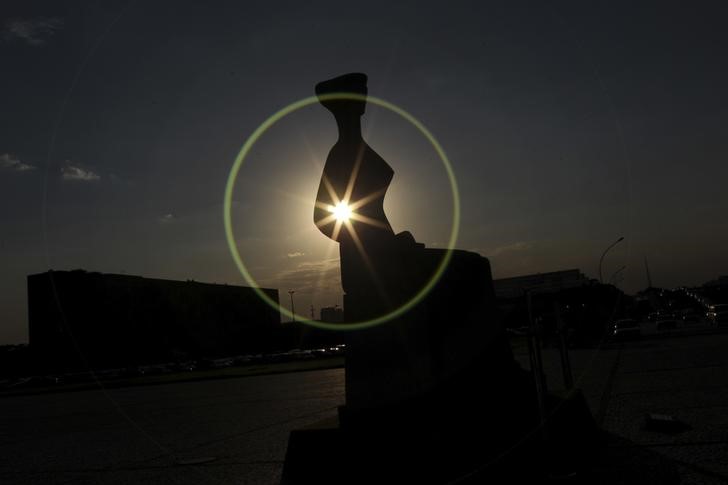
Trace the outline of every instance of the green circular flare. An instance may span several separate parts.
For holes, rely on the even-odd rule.
[[[401,108],[380,98],[353,93],[332,93],[324,95],[308,97],[289,104],[268,118],[251,134],[242,147],[235,160],[228,177],[224,200],[224,220],[227,242],[236,265],[246,281],[263,301],[284,315],[293,320],[324,330],[358,330],[373,327],[401,316],[419,303],[432,289],[442,275],[450,261],[458,236],[460,220],[460,204],[458,186],[449,159],[436,139],[422,123],[409,113]],[[397,114],[415,126],[428,140],[438,154],[445,167],[449,179],[452,196],[453,210],[453,220],[449,240],[445,254],[430,279],[416,295],[395,310],[372,319],[354,322],[338,323],[329,323],[316,321],[294,313],[281,306],[262,291],[244,264],[237,248],[233,233],[231,211],[234,185],[243,163],[254,145],[268,129],[284,117],[300,109],[327,100],[351,100],[368,102],[387,109]]]

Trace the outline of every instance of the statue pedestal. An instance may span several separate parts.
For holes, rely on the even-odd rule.
[[[354,412],[378,409],[440,392],[439,387],[451,389],[449,382],[470,376],[476,380],[465,385],[488,386],[492,378],[500,379],[517,371],[518,367],[513,358],[508,341],[498,315],[488,260],[473,252],[454,251],[449,264],[436,285],[424,299],[402,316],[373,328],[346,333],[346,407]],[[360,321],[394,310],[426,285],[445,254],[444,250],[412,246],[378,255],[377,272],[388,300],[384,302],[377,297],[374,285],[350,286],[343,302],[347,321]]]
[[[347,333],[346,382],[346,402],[335,420],[291,432],[282,481],[285,485],[308,483],[446,483],[464,476],[523,478],[531,483],[536,475],[545,477],[546,462],[554,462],[546,450],[566,449],[577,444],[581,454],[595,441],[596,429],[580,393],[561,399],[551,396],[549,404],[554,413],[550,421],[557,432],[550,434],[541,432],[533,377],[516,364],[497,312],[488,260],[474,253],[456,250],[445,272],[427,297],[403,316],[373,328]],[[392,298],[387,301],[378,300],[371,287],[350,287],[345,300],[346,320],[363,320],[401,303],[425,284],[444,252],[417,247],[400,253],[391,253],[379,259],[378,273],[386,284],[384,295]]]
[[[497,397],[498,390],[480,389],[483,393],[492,394],[488,400],[491,405],[480,408],[484,401],[460,403],[439,407],[401,409],[404,414],[384,412],[376,419],[353,421],[359,425],[352,428],[334,418],[291,432],[281,481],[281,485],[318,484],[323,485],[389,483],[444,484],[517,483],[552,483],[550,476],[563,476],[586,471],[593,461],[599,436],[581,394],[577,391],[563,398],[550,397],[549,407],[552,417],[549,423],[549,437],[545,439],[539,428],[534,396],[510,404]],[[408,416],[405,423],[398,422],[397,417]],[[493,400],[501,400],[497,406],[492,405]],[[521,418],[513,420],[516,413]]]

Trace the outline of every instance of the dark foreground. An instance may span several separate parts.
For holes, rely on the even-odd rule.
[[[336,407],[344,402],[343,369],[100,390],[7,397],[0,398],[0,483],[70,483],[271,484],[279,482],[289,430],[336,415]],[[675,336],[647,336],[639,341],[613,344],[594,350],[573,350],[571,355],[575,376],[597,421],[610,435],[607,458],[597,464],[605,481],[612,477],[629,477],[628,483],[645,483],[647,476],[670,468],[684,484],[728,483],[728,333],[698,333]],[[645,430],[645,413],[671,414],[690,428],[676,433]],[[562,381],[557,353],[547,349],[544,353],[550,389],[559,390]],[[528,362],[521,346],[515,348],[525,366]]]

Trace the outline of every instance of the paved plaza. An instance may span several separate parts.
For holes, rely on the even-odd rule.
[[[0,397],[0,482],[5,483],[64,483],[275,484],[279,480],[290,430],[332,416],[344,400],[344,369],[328,370],[114,389]],[[666,463],[679,474],[683,484],[728,484],[728,334],[700,328],[677,335],[660,335],[647,329],[647,335],[639,341],[609,344],[600,348],[571,350],[575,378],[598,422],[612,438],[607,446],[620,461],[635,459]],[[671,414],[690,428],[675,435],[645,430],[645,413]],[[545,348],[544,361],[550,390],[563,388],[558,351]],[[517,358],[527,367],[528,357],[517,347]],[[623,463],[600,463],[605,470]]]

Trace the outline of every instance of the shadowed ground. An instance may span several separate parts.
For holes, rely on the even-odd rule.
[[[336,414],[336,407],[344,402],[344,369],[111,389],[107,391],[83,391],[0,398],[0,483],[11,483],[215,483],[273,484],[278,482],[290,430]],[[600,350],[573,350],[571,356],[576,374],[593,414],[611,436],[605,453],[595,466],[595,475],[604,483],[649,483],[657,476],[668,476],[674,470],[686,484],[719,484],[728,480],[728,333],[695,334],[661,338],[648,336],[640,341],[613,344]],[[690,430],[670,435],[643,429],[645,412],[670,414],[690,425]],[[550,388],[557,391],[562,382],[557,352],[546,348],[544,355]],[[524,347],[514,342],[515,352],[522,365],[528,365]],[[216,460],[195,465],[179,465],[175,463],[211,458]]]

